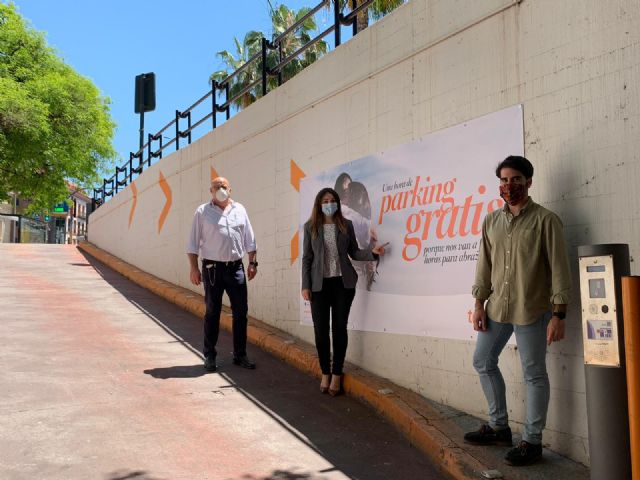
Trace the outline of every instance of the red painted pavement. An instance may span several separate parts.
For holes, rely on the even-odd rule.
[[[415,462],[416,472],[402,470],[386,461],[366,472],[366,466],[348,460],[348,450],[360,448],[375,459],[390,448],[377,438],[402,443],[400,435],[391,438],[389,433],[367,434],[361,439],[338,423],[334,436],[325,424],[331,421],[331,411],[364,418],[365,424],[371,424],[370,415],[352,401],[320,398],[314,380],[301,377],[282,384],[279,362],[261,355],[257,371],[242,371],[222,361],[221,373],[203,374],[197,343],[201,329],[201,321],[171,306],[82,255],[74,246],[0,244],[0,421],[0,479],[202,479],[403,478],[421,471],[423,478],[436,478],[419,453],[407,446],[408,451],[393,456],[406,468]],[[302,390],[311,400],[288,404]],[[185,331],[167,326],[171,320],[184,327]],[[271,383],[260,389],[266,377]]]

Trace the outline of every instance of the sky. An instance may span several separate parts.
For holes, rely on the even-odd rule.
[[[176,109],[184,110],[209,90],[209,74],[223,67],[215,54],[222,50],[235,51],[233,37],[238,37],[241,41],[247,31],[256,30],[271,34],[270,7],[266,0],[13,0],[19,12],[36,30],[45,32],[48,43],[64,61],[81,74],[92,80],[104,96],[111,99],[111,115],[117,126],[114,142],[114,146],[120,157],[117,161],[119,165],[129,158],[129,152],[139,150],[139,116],[134,113],[134,98],[135,76],[142,73],[152,72],[156,73],[156,111],[145,113],[145,134],[156,132],[174,118]],[[320,0],[272,0],[273,6],[282,3],[295,10],[305,6],[316,6]],[[332,21],[332,14],[323,10],[315,16],[322,30]]]

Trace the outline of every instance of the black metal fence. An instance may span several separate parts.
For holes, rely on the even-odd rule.
[[[341,0],[323,0],[295,23],[271,41],[262,37],[260,51],[253,55],[239,68],[221,81],[211,81],[211,89],[185,110],[175,110],[175,117],[155,134],[148,134],[146,143],[136,152],[130,152],[128,161],[120,167],[116,166],[114,174],[110,177],[103,179],[102,186],[93,190],[93,200],[97,208],[133,181],[134,177],[140,175],[146,167],[151,166],[153,159],[161,159],[165,150],[173,144],[176,152],[181,146],[181,141],[191,144],[193,131],[209,121],[214,130],[217,126],[217,113],[225,114],[227,121],[231,114],[231,105],[244,95],[260,87],[263,96],[268,93],[268,80],[272,77],[277,78],[277,86],[283,83],[283,69],[292,61],[333,32],[335,48],[341,44],[341,31],[343,26],[352,26],[353,35],[358,33],[357,18],[358,14],[368,9],[375,0],[367,0],[356,7],[356,0],[349,0],[350,11],[345,15],[340,7]],[[334,16],[332,24],[294,52],[285,57],[283,56],[282,43],[287,36],[295,32],[310,18],[322,9],[332,5]],[[231,84],[241,73],[257,65],[261,73],[260,77],[230,97]],[[277,51],[278,59],[277,64],[268,69],[267,56],[269,51]],[[221,104],[218,100],[218,94],[224,94],[225,101]],[[196,111],[204,115],[195,122]],[[205,105],[208,113],[204,114],[203,109]]]

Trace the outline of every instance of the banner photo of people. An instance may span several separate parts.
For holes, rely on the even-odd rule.
[[[473,299],[471,295],[483,219],[490,212],[503,207],[504,203],[499,195],[499,182],[494,171],[499,162],[509,155],[524,155],[523,109],[520,104],[428,135],[418,140],[323,171],[302,179],[300,193],[300,252],[303,252],[303,227],[309,218],[316,193],[324,187],[334,188],[340,197],[344,217],[352,221],[359,247],[366,248],[385,244],[386,254],[377,261],[352,262],[358,273],[357,290],[349,318],[349,329],[460,339],[476,338],[470,322]],[[300,309],[301,323],[312,325],[310,305],[301,298]]]

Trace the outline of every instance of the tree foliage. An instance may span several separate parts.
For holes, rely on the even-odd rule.
[[[408,0],[374,0],[370,6],[357,14],[357,27],[358,33],[368,27],[371,19],[378,20],[406,2]],[[355,9],[367,1],[368,0],[340,0],[340,7],[342,11]],[[333,3],[329,3],[328,8],[332,8]]]
[[[241,43],[236,36],[234,37],[235,49],[235,53],[232,53],[227,50],[217,52],[217,57],[224,63],[224,68],[213,73],[209,78],[218,82],[222,82],[232,73],[239,69],[244,65],[256,54],[261,51],[261,39],[263,36],[262,32],[254,31],[250,31],[245,36]],[[230,83],[229,94],[229,98],[235,97],[242,91],[261,77],[260,64],[254,61],[232,79]],[[235,100],[234,105],[240,109],[245,108],[255,101],[261,93],[260,86],[249,90]]]
[[[235,53],[226,50],[216,53],[224,67],[210,75],[210,79],[221,83],[231,74],[239,69],[261,51],[261,40],[265,35],[258,31],[249,31],[241,42],[235,37]],[[262,66],[261,61],[254,61],[232,79],[229,86],[229,99],[237,96],[255,82],[259,83],[246,91],[233,102],[236,107],[242,110],[262,96],[261,72]],[[301,47],[311,41],[313,33],[317,31],[317,24],[312,16],[304,22],[298,29],[282,39],[281,44],[282,54],[277,50],[269,50],[267,56],[267,68],[272,71],[278,63],[281,55],[283,59],[294,53]],[[271,42],[275,39],[310,11],[308,6],[295,11],[282,4],[273,7],[272,2],[268,0],[271,11],[272,31]],[[287,81],[327,52],[327,43],[321,40],[291,61],[282,70],[281,74],[283,83]],[[369,7],[358,14],[358,32],[369,26],[369,18],[377,20],[407,1],[405,0],[375,0]],[[355,8],[366,0],[341,0],[340,5],[341,10]],[[269,75],[268,80],[268,91],[278,86],[277,75]],[[328,2],[327,8],[333,8],[333,2]]]
[[[68,196],[66,180],[85,187],[92,184],[108,160],[115,157],[112,141],[115,127],[109,112],[109,100],[103,97],[93,83],[73,70],[47,44],[43,34],[30,27],[19,14],[13,4],[0,4],[0,200],[8,198],[10,191],[32,200],[32,209],[45,211]]]
[[[217,53],[218,58],[222,61],[224,68],[213,73],[210,78],[219,82],[223,81],[232,73],[244,65],[255,55],[261,51],[261,39],[266,36],[260,31],[251,31],[246,34],[242,43],[234,37],[236,52],[232,53],[226,50]],[[297,30],[284,37],[281,42],[282,57],[283,59],[294,53],[301,47],[310,42],[312,33],[318,29],[315,20],[311,17],[303,22]],[[327,50],[327,43],[321,40],[297,57],[291,60],[282,70],[282,81],[285,82],[322,56]],[[310,8],[301,8],[297,12],[281,4],[271,10],[272,31],[271,42],[309,12]],[[242,72],[232,79],[229,97],[233,98],[254,82],[261,79],[262,63],[260,59],[251,63]],[[262,95],[262,85],[260,81],[257,86],[245,93],[234,102],[235,106],[239,108],[245,108]],[[278,48],[274,50],[269,49],[267,55],[267,67],[270,71],[279,63],[280,52]],[[278,80],[276,75],[269,75],[268,80],[268,90],[277,87]]]

